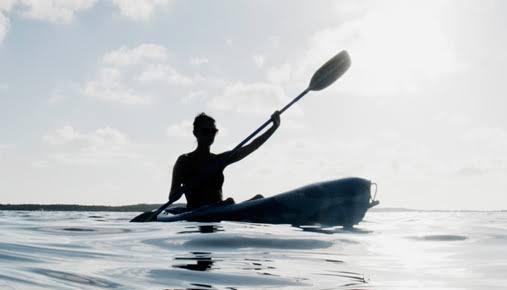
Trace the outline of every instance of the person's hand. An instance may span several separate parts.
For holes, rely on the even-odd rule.
[[[280,113],[279,111],[275,111],[271,116],[271,121],[273,122],[273,126],[275,129],[279,127],[281,122],[280,119]]]

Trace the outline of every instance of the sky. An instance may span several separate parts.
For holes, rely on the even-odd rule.
[[[55,0],[0,0],[0,203],[65,203],[118,205],[138,203],[164,203],[167,199],[173,163],[179,155],[193,150],[196,145],[190,124],[199,112],[206,112],[217,120],[219,132],[211,151],[218,153],[231,149],[305,88],[314,72],[326,61],[340,51],[348,50],[353,66],[336,83],[322,91],[310,93],[282,115],[281,128],[256,152],[225,170],[224,196],[244,200],[259,193],[269,196],[311,183],[352,176],[363,177],[378,184],[378,197],[383,207],[403,207],[419,209],[459,209],[490,210],[507,209],[507,88],[505,84],[507,72],[507,1],[287,1]]]

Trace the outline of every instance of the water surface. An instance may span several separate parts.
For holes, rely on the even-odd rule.
[[[136,213],[86,212],[24,212],[0,211],[0,289],[268,289],[272,288],[301,289],[507,289],[507,246],[507,212],[369,212],[364,221],[351,232],[339,228],[320,228],[316,227],[298,228],[285,225],[269,225],[227,222],[217,223],[127,223]]]

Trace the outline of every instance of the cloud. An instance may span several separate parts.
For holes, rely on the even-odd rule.
[[[193,129],[192,122],[185,120],[177,124],[173,124],[168,127],[166,131],[167,135],[170,137],[188,137],[192,136],[192,131]]]
[[[426,83],[435,81],[456,72],[464,71],[466,67],[459,59],[451,38],[446,32],[445,23],[453,12],[446,2],[436,1],[407,2],[403,1],[373,1],[368,5],[355,1],[338,5],[338,14],[346,21],[337,26],[332,26],[316,32],[308,40],[308,44],[302,56],[295,58],[302,60],[292,65],[281,64],[269,70],[268,77],[271,81],[279,82],[288,80],[304,82],[328,59],[343,49],[349,50],[352,60],[352,66],[342,79],[347,79],[340,87],[353,94],[396,95],[419,92]]]
[[[241,82],[228,85],[222,94],[211,98],[208,105],[214,109],[226,111],[233,111],[243,113],[264,113],[273,111],[288,102],[288,97],[280,86],[264,83],[258,83],[246,84]]]
[[[62,128],[58,129],[53,132],[43,136],[43,140],[50,145],[60,150],[60,152],[50,154],[50,159],[61,163],[70,164],[86,164],[107,163],[125,159],[137,159],[141,156],[133,150],[134,145],[125,134],[116,129],[110,127],[100,128],[92,132],[87,133],[78,131],[71,126],[65,126]]]
[[[262,55],[254,55],[253,58],[253,60],[257,67],[259,68],[263,67],[263,66],[265,62],[265,57]]]
[[[5,17],[1,11],[0,12],[0,43],[2,43],[9,29],[10,24],[9,19]]]
[[[102,64],[99,70],[97,78],[88,82],[84,85],[83,93],[88,96],[92,96],[105,101],[127,104],[147,104],[152,103],[157,93],[167,91],[167,86],[186,86],[191,85],[195,82],[195,78],[188,77],[178,72],[169,62],[169,54],[167,49],[163,46],[152,44],[142,44],[134,48],[122,47],[105,54],[102,60]]]
[[[209,63],[209,60],[207,58],[201,57],[194,57],[190,59],[190,64],[195,65],[200,65]]]
[[[134,79],[138,81],[143,83],[156,82],[163,82],[168,84],[181,85],[188,85],[193,84],[194,80],[179,73],[169,64],[154,64],[145,66],[143,71]]]
[[[82,139],[86,139],[86,136],[74,130],[74,128],[70,126],[64,126],[63,128],[59,129],[57,129],[55,133],[43,136],[44,141],[52,145],[60,145],[65,144],[76,141]]]
[[[102,68],[99,73],[98,79],[88,82],[85,86],[83,91],[85,95],[92,96],[105,101],[127,104],[146,104],[151,103],[151,96],[140,94],[130,87],[128,85],[128,80],[125,79],[123,72],[118,69],[112,68]]]
[[[23,13],[25,17],[57,23],[68,23],[72,21],[76,12],[84,11],[93,7],[97,0],[19,0],[19,3],[26,7]]]
[[[15,3],[16,5],[17,0],[3,0],[1,1],[0,2],[0,12],[3,11],[10,11],[14,5]]]
[[[151,62],[161,62],[166,61],[168,56],[168,52],[166,48],[162,46],[154,44],[142,44],[138,46],[133,48],[129,48],[124,46],[110,52],[104,55],[103,59],[103,63],[107,65],[115,66],[119,67],[123,66],[127,66],[146,63]]]
[[[4,0],[0,1],[0,42],[1,44],[9,30],[10,26],[10,22],[9,19],[3,14],[10,11],[16,2],[16,0]]]
[[[189,104],[199,102],[205,102],[208,97],[206,91],[202,90],[195,90],[197,91],[192,91],[190,92],[181,99],[183,100],[181,100],[183,104]]]
[[[172,1],[166,0],[112,0],[113,4],[117,6],[120,10],[121,14],[132,19],[137,20],[146,20],[150,18],[156,10],[169,6]]]
[[[292,72],[293,68],[290,64],[285,63],[285,64],[268,69],[267,76],[268,81],[279,84],[286,83],[291,80],[292,76]]]

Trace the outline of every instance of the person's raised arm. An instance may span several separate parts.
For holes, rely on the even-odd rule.
[[[183,156],[180,156],[175,163],[172,174],[172,182],[169,195],[169,202],[173,203],[173,202],[177,201],[181,197],[183,193],[182,182],[182,162]]]
[[[269,139],[272,135],[278,128],[280,125],[280,114],[277,110],[272,114],[271,119],[273,125],[261,135],[256,138],[248,144],[240,148],[235,152],[229,151],[222,154],[226,158],[225,162],[225,166],[238,161],[244,158],[256,150]]]

